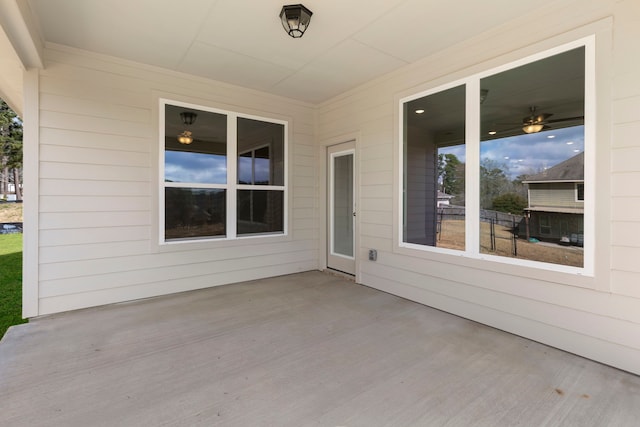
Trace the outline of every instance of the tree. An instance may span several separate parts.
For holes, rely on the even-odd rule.
[[[505,193],[494,198],[492,202],[492,209],[497,211],[514,214],[521,214],[528,204],[526,199],[519,195],[515,193]]]
[[[3,198],[6,200],[10,182],[13,181],[17,200],[22,200],[21,185],[22,153],[22,142],[23,132],[22,123],[17,115],[4,101],[0,99],[0,168],[1,176],[0,185]]]
[[[492,209],[493,205],[493,200],[500,195],[511,191],[512,184],[507,177],[507,173],[505,171],[507,167],[487,158],[481,160],[480,171],[480,205],[481,209]]]
[[[452,195],[459,195],[463,193],[464,189],[464,164],[453,154],[450,153],[446,154],[438,154],[438,170],[440,181],[442,184],[442,192]]]

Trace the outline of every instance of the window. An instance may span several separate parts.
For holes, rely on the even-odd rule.
[[[163,177],[161,198],[164,214],[161,223],[161,242],[222,238],[231,239],[247,236],[285,234],[285,179],[286,123],[274,120],[242,116],[236,113],[204,108],[189,104],[161,100],[162,120],[164,127],[161,168]]]
[[[552,227],[551,222],[550,216],[548,215],[540,215],[539,226],[539,232],[540,234],[545,236],[551,234]]]
[[[593,48],[591,39],[584,39],[548,53],[488,72],[475,75],[449,85],[403,99],[400,104],[402,153],[401,247],[405,247],[554,269],[584,273],[583,237],[588,241],[584,228],[584,209],[585,173],[585,156],[589,143],[585,119],[588,60],[588,50]]]
[[[577,183],[576,186],[576,201],[584,201],[584,183]]]

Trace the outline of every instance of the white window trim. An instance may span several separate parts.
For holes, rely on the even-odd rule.
[[[595,150],[596,121],[595,82],[595,48],[596,44],[595,35],[590,35],[556,47],[539,52],[491,69],[405,97],[400,98],[398,102],[398,167],[398,198],[396,207],[399,213],[399,220],[396,228],[398,247],[426,253],[454,255],[460,257],[571,274],[590,277],[594,277],[595,251]],[[585,47],[585,70],[584,143],[585,159],[584,168],[585,180],[584,235],[590,237],[584,241],[583,267],[575,267],[529,260],[512,258],[480,253],[479,235],[480,219],[478,214],[480,203],[480,190],[477,184],[480,174],[480,80],[487,77],[558,54],[580,47]],[[406,221],[403,203],[404,183],[404,104],[414,100],[461,85],[466,85],[465,128],[465,148],[466,156],[465,191],[466,207],[465,250],[457,250],[403,242],[403,230]]]
[[[159,97],[159,135],[158,178],[158,245],[163,246],[189,244],[197,244],[205,242],[224,242],[253,239],[288,236],[288,161],[289,157],[288,128],[288,121],[241,113]],[[226,190],[226,235],[218,237],[213,236],[209,237],[176,239],[168,241],[165,240],[165,188],[193,188],[193,183],[169,183],[164,181],[165,171],[165,105],[171,105],[226,115],[227,119],[227,184],[197,184],[197,188],[203,188],[222,189]],[[283,168],[284,166],[283,179],[284,185],[280,186],[272,185],[246,185],[237,183],[237,118],[243,118],[284,125],[284,131]],[[237,190],[274,190],[283,192],[283,232],[278,232],[237,235]]]

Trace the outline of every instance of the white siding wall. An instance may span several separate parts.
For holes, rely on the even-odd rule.
[[[551,207],[574,208],[584,208],[584,201],[577,201],[577,195],[575,183],[549,183],[535,184],[529,184],[529,207]]]
[[[318,141],[329,140],[343,134],[360,134],[358,145],[361,167],[359,266],[358,278],[361,283],[390,292],[640,374],[640,263],[640,137],[640,63],[636,48],[640,35],[640,3],[636,0],[608,0],[596,2],[577,1],[572,5],[535,11],[535,20],[528,16],[411,65],[323,104],[318,114]],[[467,76],[596,32],[597,36],[597,139],[595,174],[596,218],[594,277],[584,277],[563,273],[399,248],[397,244],[400,217],[397,208],[399,194],[398,157],[398,101],[401,97]],[[379,250],[377,262],[367,261],[366,253],[370,248]]]
[[[39,204],[38,265],[39,283],[24,283],[31,291],[37,286],[38,302],[31,305],[31,316],[259,278],[315,269],[318,265],[316,174],[317,161],[313,147],[314,111],[312,106],[228,85],[51,45],[46,51],[46,69],[39,74]],[[289,121],[289,237],[158,246],[158,96],[229,110]]]

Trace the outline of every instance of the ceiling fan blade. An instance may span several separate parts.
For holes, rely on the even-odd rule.
[[[573,117],[569,117],[556,119],[546,121],[549,123],[554,123],[570,121],[582,121],[584,120],[584,116],[577,116]]]
[[[550,117],[554,114],[551,113],[544,113],[540,114],[533,114],[529,116],[527,116],[522,119],[522,123],[525,124],[538,124],[544,122]]]

